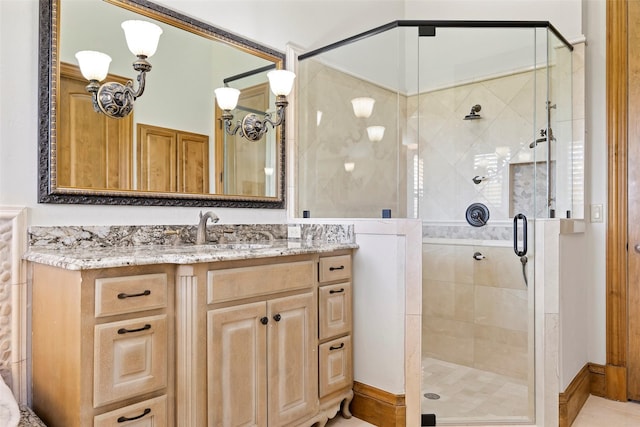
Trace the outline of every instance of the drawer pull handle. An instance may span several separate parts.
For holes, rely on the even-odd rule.
[[[342,343],[338,346],[330,346],[329,350],[331,351],[341,349],[344,347],[344,343]]]
[[[134,294],[119,293],[117,297],[119,298],[117,299],[123,299],[135,297],[147,296],[151,294],[151,292],[150,290],[146,290],[140,293]]]
[[[343,265],[339,266],[341,267],[330,267],[329,270],[331,271],[342,270],[346,267]]]
[[[140,415],[133,417],[128,417],[122,416],[117,419],[117,422],[120,423],[137,420],[151,413],[151,409],[150,408],[146,408],[141,415]]]
[[[330,294],[341,293],[345,291],[345,290],[346,289],[342,288],[338,290],[330,290],[329,292]]]
[[[118,330],[118,334],[120,334],[133,333],[151,329],[151,325],[149,324],[144,324],[146,325],[142,327],[137,329],[131,329],[121,328]]]
[[[279,322],[281,319],[281,315],[279,314],[277,314],[273,316],[273,319],[277,322]]]
[[[260,321],[263,325],[267,325],[269,320],[268,317],[265,316],[260,319]]]

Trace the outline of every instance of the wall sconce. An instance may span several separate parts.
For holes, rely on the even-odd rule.
[[[346,172],[350,172],[354,171],[355,167],[355,163],[353,162],[345,162],[344,164],[344,168]]]
[[[125,85],[115,82],[106,82],[100,86],[100,82],[107,76],[111,58],[104,53],[93,51],[80,51],[75,54],[78,61],[82,75],[90,82],[86,87],[87,91],[92,94],[94,111],[101,113],[113,118],[122,118],[126,116],[132,111],[134,102],[138,98],[143,94],[145,87],[145,76],[152,68],[147,59],[155,54],[162,29],[157,25],[147,21],[129,20],[120,24],[124,31],[129,50],[138,58],[133,64],[134,70],[140,73],[137,77],[138,89],[134,90],[132,81],[128,81]]]
[[[265,175],[270,176],[272,176],[274,172],[274,168],[270,167],[265,167],[264,170]]]
[[[272,92],[276,95],[276,121],[271,120],[271,114],[266,113],[262,121],[257,115],[252,113],[247,115],[232,128],[232,122],[233,116],[230,111],[234,109],[237,105],[240,92],[238,89],[227,87],[219,88],[215,90],[216,98],[218,105],[224,111],[222,118],[225,123],[225,130],[230,135],[234,135],[239,132],[240,136],[251,141],[258,141],[268,130],[267,124],[274,128],[282,124],[284,117],[285,109],[288,104],[286,97],[292,91],[295,73],[285,70],[275,70],[268,73],[267,74]]]
[[[352,105],[355,116],[359,118],[367,118],[371,116],[375,102],[374,98],[364,97],[358,97],[360,98],[355,98],[351,100]]]
[[[377,142],[381,141],[384,135],[385,130],[385,126],[368,126],[367,129],[368,137],[371,142]]]

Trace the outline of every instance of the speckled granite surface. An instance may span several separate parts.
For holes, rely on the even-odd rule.
[[[30,248],[24,256],[25,260],[72,270],[106,268],[137,265],[164,264],[186,264],[271,257],[302,254],[331,252],[336,250],[357,248],[352,225],[302,225],[302,239],[286,240],[287,224],[272,225],[212,225],[207,228],[208,245],[195,245],[195,227],[185,226],[117,226],[95,227],[32,227],[29,231]]]
[[[25,406],[20,406],[21,417],[17,427],[47,427],[35,414],[31,409]]]

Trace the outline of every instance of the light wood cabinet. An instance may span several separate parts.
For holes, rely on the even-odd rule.
[[[317,376],[317,322],[316,297],[313,277],[315,270],[313,261],[304,261],[211,271],[208,274],[209,301],[229,301],[229,289],[234,289],[236,306],[215,308],[208,312],[207,352],[208,356],[208,425],[228,427],[249,425],[262,426],[283,426],[313,416],[318,407]],[[264,301],[245,303],[248,297],[260,298]],[[294,295],[280,296],[285,291]]]
[[[174,426],[168,420],[173,419],[173,354],[173,300],[167,297],[167,289],[174,276],[172,266],[127,267],[96,270],[70,271],[33,263],[32,367],[33,371],[33,408],[49,427],[63,427],[150,426],[159,427]]]
[[[340,410],[346,418],[350,416],[348,407],[353,395],[352,339],[351,252],[346,250],[331,256],[312,254],[183,265],[162,265],[73,271],[32,263],[33,291],[33,407],[49,427],[107,427],[112,426],[209,427],[321,427]]]
[[[353,362],[351,333],[352,335],[352,315],[351,254],[321,257],[319,261],[319,296],[318,300],[319,308],[319,395],[322,408],[330,408],[337,403],[341,406],[343,415],[347,418],[351,416],[348,406],[353,396]]]

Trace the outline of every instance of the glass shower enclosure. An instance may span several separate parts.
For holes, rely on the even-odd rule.
[[[297,174],[296,215],[317,218],[419,218],[422,222],[422,413],[437,418],[438,424],[493,423],[532,423],[535,417],[534,232],[536,219],[583,216],[583,146],[572,138],[572,47],[549,22],[424,21],[397,21],[299,56],[297,100]]]

